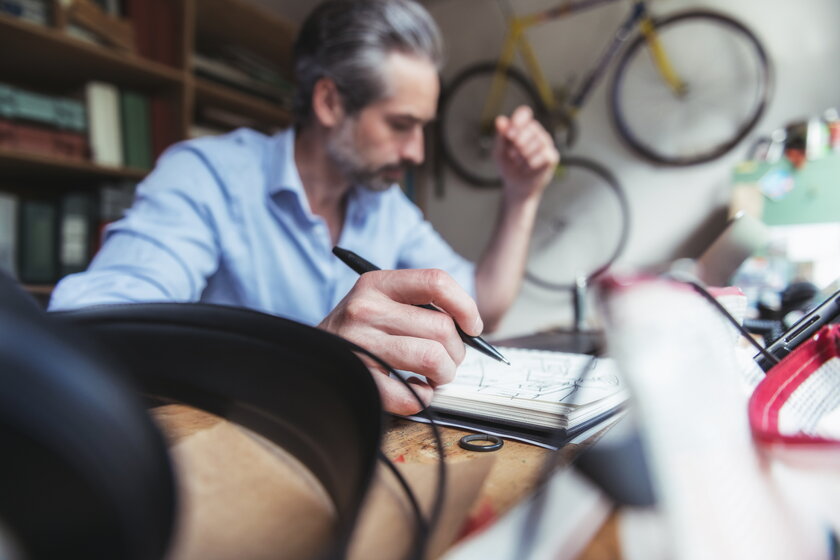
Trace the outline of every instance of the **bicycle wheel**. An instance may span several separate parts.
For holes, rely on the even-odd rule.
[[[454,79],[441,98],[439,114],[438,139],[445,160],[460,177],[473,185],[485,187],[498,186],[501,182],[492,157],[495,128],[492,123],[484,127],[481,121],[485,103],[496,71],[496,63],[488,62],[468,67]],[[548,123],[547,113],[536,91],[525,76],[516,69],[510,68],[506,71],[506,81],[503,98],[497,112],[508,115],[519,105],[529,105],[534,111],[535,116],[544,126]]]
[[[577,277],[584,276],[588,282],[605,271],[623,252],[630,230],[630,216],[627,198],[617,179],[605,167],[586,159],[569,157],[562,160],[559,176],[548,186],[539,207],[530,245],[525,277],[528,281],[547,289],[567,291],[573,289]]]
[[[670,64],[687,87],[683,93],[676,95],[662,78],[643,35],[638,36],[621,56],[612,82],[610,104],[613,122],[623,140],[642,157],[657,163],[672,165],[689,165],[710,161],[729,151],[745,137],[762,115],[770,95],[770,65],[764,49],[755,35],[739,22],[722,14],[706,11],[692,11],[677,14],[654,22],[657,34]]]

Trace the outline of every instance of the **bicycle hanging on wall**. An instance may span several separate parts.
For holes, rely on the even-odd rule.
[[[619,137],[638,155],[659,165],[684,166],[710,161],[731,150],[756,125],[769,99],[771,87],[770,64],[761,42],[746,26],[729,16],[709,10],[688,10],[657,19],[649,11],[645,0],[633,0],[626,16],[584,78],[567,94],[558,94],[548,82],[526,35],[528,28],[620,0],[572,0],[546,10],[522,16],[514,16],[507,0],[496,0],[508,17],[506,37],[498,60],[473,64],[457,74],[443,93],[439,112],[438,139],[444,160],[464,180],[478,187],[494,187],[501,183],[492,158],[495,116],[509,113],[519,105],[530,105],[539,121],[552,133],[562,154],[557,179],[564,184],[573,176],[582,185],[580,192],[596,189],[613,194],[624,224],[614,232],[613,248],[607,262],[576,266],[575,279],[592,278],[611,264],[623,249],[629,229],[627,200],[616,178],[602,166],[590,160],[565,155],[578,136],[574,118],[614,61],[616,66],[608,92],[610,115]],[[570,222],[545,208],[535,230],[527,278],[547,288],[570,288],[576,281],[557,281],[537,269],[552,267],[533,263],[552,261],[544,249]],[[518,51],[527,74],[513,66]],[[542,251],[543,259],[531,258]]]

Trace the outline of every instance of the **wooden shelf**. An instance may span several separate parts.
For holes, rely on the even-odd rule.
[[[80,86],[88,80],[102,80],[149,91],[183,86],[183,71],[143,58],[135,54],[88,43],[57,30],[0,14],[0,52],[4,53],[0,58],[0,76],[14,76],[15,80],[51,88]]]
[[[253,119],[261,125],[283,127],[291,123],[291,115],[287,110],[266,100],[243,93],[231,88],[205,79],[194,78],[195,105],[199,107],[205,105],[220,108]]]
[[[199,50],[209,44],[231,44],[243,47],[273,62],[278,70],[286,76],[291,75],[291,59],[292,45],[297,29],[295,24],[276,15],[265,8],[247,0],[196,0],[195,42]]]
[[[217,46],[237,47],[265,59],[284,75],[289,77],[292,45],[297,26],[248,0],[165,0],[175,18],[158,18],[143,0],[137,0],[134,31],[149,56],[160,54],[152,51],[163,50],[167,61],[176,61],[177,66],[170,66],[125,50],[91,43],[70,35],[55,27],[38,25],[0,12],[0,82],[39,94],[87,100],[84,89],[89,81],[99,81],[111,84],[120,90],[136,90],[148,98],[150,132],[155,154],[171,143],[185,139],[198,111],[210,107],[241,117],[260,129],[277,129],[291,124],[291,114],[278,104],[192,75],[191,55],[206,46],[211,49]],[[118,182],[138,182],[148,174],[149,170],[104,166],[88,161],[0,148],[0,191],[13,195],[21,201],[34,200],[57,202],[70,191],[95,191]],[[43,304],[48,300],[52,286],[26,286]],[[149,41],[158,41],[176,50],[170,58],[169,48],[149,49]]]
[[[60,188],[61,183],[56,183],[56,179],[70,180],[74,183],[81,181],[97,181],[119,179],[140,180],[149,172],[144,170],[120,167],[107,167],[90,162],[31,153],[21,152],[0,148],[0,176],[5,180],[13,179],[31,182],[48,182]]]
[[[29,293],[33,295],[50,296],[55,286],[51,284],[23,284],[21,287]]]

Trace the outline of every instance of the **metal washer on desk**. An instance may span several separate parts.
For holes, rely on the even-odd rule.
[[[467,450],[481,452],[487,452],[499,450],[503,445],[503,440],[499,437],[492,435],[478,433],[480,434],[472,434],[464,436],[459,440],[459,446]],[[487,441],[491,443],[488,445],[483,445],[470,443],[474,441]]]

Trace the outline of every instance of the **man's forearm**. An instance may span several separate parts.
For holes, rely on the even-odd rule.
[[[511,200],[504,198],[500,207],[498,220],[490,240],[476,268],[476,289],[477,303],[487,331],[494,331],[518,294],[521,286],[530,240],[541,195],[536,194],[523,199]]]

